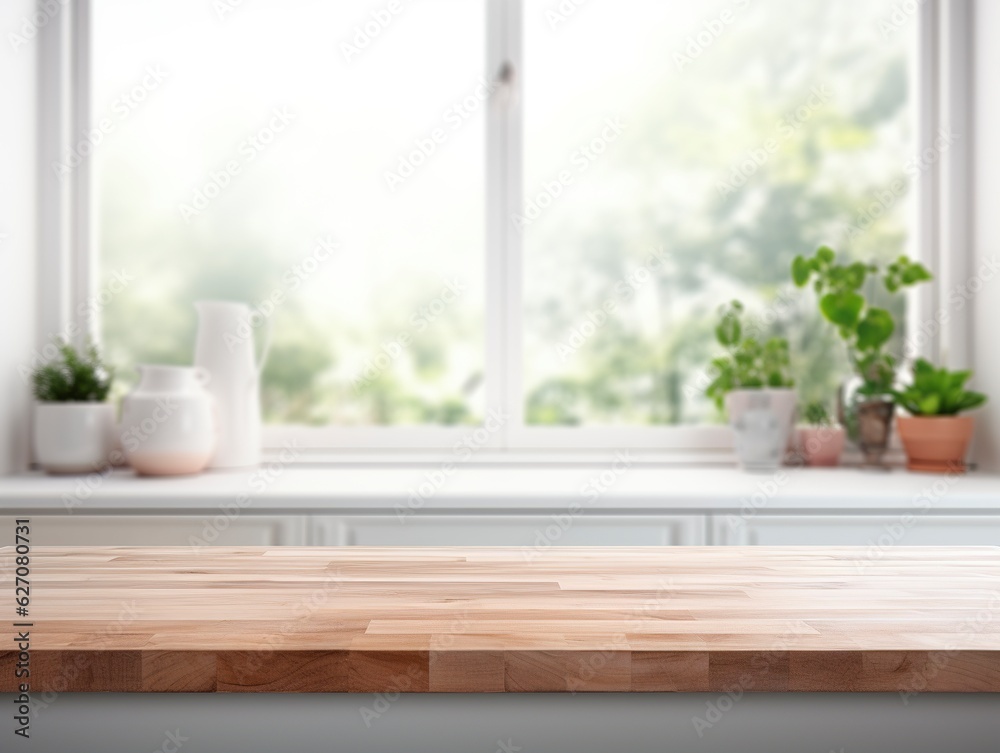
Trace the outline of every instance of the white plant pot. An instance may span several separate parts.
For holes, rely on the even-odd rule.
[[[781,465],[787,449],[793,426],[797,401],[795,389],[787,388],[736,389],[726,395],[726,404],[730,425],[733,430],[735,449],[741,465],[745,470],[758,471],[774,471]]]
[[[217,444],[216,424],[212,397],[204,387],[208,375],[202,369],[190,367],[139,365],[141,380],[135,389],[124,398],[120,439],[129,464],[141,475],[159,476],[193,474],[202,471],[211,460]]]
[[[101,470],[110,465],[114,439],[115,423],[115,408],[108,402],[42,402],[35,405],[33,421],[33,449],[35,462],[42,468],[51,473],[87,473]]]

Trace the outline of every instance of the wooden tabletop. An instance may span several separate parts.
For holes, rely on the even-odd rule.
[[[1000,549],[991,547],[790,548],[784,547],[554,548],[541,552],[516,548],[217,548],[37,547],[31,553],[30,657],[32,691],[443,692],[609,691],[785,691],[1000,692]],[[0,653],[0,691],[14,691],[16,652]],[[0,548],[4,590],[13,602],[13,548]]]

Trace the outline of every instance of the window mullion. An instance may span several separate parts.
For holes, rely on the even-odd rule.
[[[99,340],[99,321],[91,303],[94,292],[98,266],[98,250],[94,233],[96,219],[90,208],[93,189],[94,159],[89,158],[82,161],[72,174],[69,220],[71,229],[70,250],[72,261],[71,298],[73,302],[72,319],[78,331],[95,341]],[[89,133],[91,126],[91,55],[92,41],[90,0],[77,0],[72,9],[73,38],[72,42],[71,105],[71,119],[74,135]]]
[[[506,371],[505,405],[511,431],[520,433],[524,425],[523,367],[523,340],[522,317],[523,308],[522,235],[514,229],[510,219],[521,206],[523,186],[522,176],[523,160],[523,43],[522,0],[507,0],[507,58],[513,72],[507,104],[506,159],[505,199],[503,203],[503,229],[507,291],[505,301],[507,306],[505,319],[506,329],[504,367]]]
[[[520,240],[512,231],[508,219],[520,200],[520,99],[518,95],[520,63],[521,5],[518,0],[488,0],[487,70],[495,86],[487,122],[487,286],[486,380],[487,412],[498,412],[506,418],[494,446],[508,447],[512,428],[522,425],[520,311],[521,307]]]
[[[70,142],[73,126],[70,107],[73,41],[70,15],[69,11],[58,14],[38,31],[39,86],[39,188],[40,194],[38,275],[42,283],[39,288],[38,352],[43,352],[56,336],[72,336],[72,260],[70,250],[69,204],[71,197],[68,185],[52,167],[60,163]]]
[[[947,148],[941,150],[938,178],[939,216],[938,264],[940,272],[934,316],[944,318],[940,312],[953,305],[946,292],[969,284],[973,271],[970,229],[973,225],[969,209],[973,204],[971,193],[969,163],[971,135],[970,83],[973,79],[971,53],[972,8],[968,0],[946,0],[940,4],[937,70],[938,74],[937,96],[939,133],[930,134],[932,143],[941,138],[948,142]],[[971,305],[952,312],[942,323],[937,351],[934,355],[952,368],[967,368],[972,366],[972,347],[969,334],[972,330]]]

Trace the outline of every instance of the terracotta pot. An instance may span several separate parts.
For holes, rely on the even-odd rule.
[[[799,452],[806,465],[814,467],[833,467],[839,465],[846,438],[845,429],[841,426],[810,426],[798,428]]]
[[[907,466],[909,470],[942,473],[963,473],[966,469],[964,460],[974,429],[974,418],[970,416],[916,416],[898,418],[899,433],[907,455]]]

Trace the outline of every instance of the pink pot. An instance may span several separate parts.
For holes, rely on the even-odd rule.
[[[841,426],[817,427],[800,427],[798,431],[799,451],[806,465],[814,467],[831,467],[839,465],[841,455],[845,445],[845,429]]]

